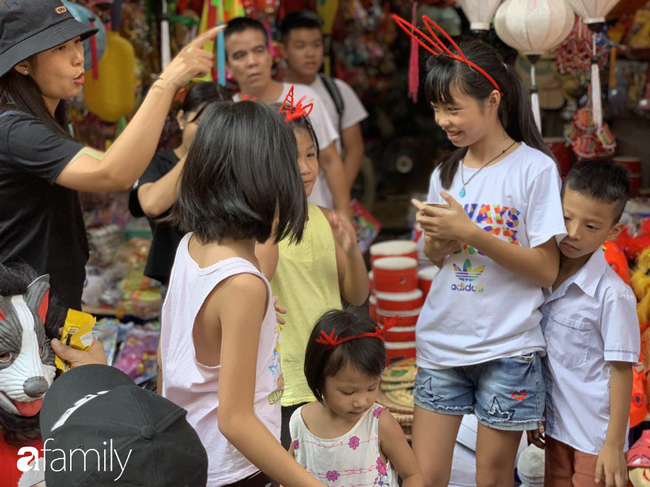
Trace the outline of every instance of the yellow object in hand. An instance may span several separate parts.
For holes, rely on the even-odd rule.
[[[68,312],[60,340],[64,344],[80,350],[87,350],[92,346],[93,340],[93,336],[92,331],[96,323],[96,318],[89,314],[71,309]],[[56,356],[55,362],[57,368],[64,372],[70,370],[70,364]]]

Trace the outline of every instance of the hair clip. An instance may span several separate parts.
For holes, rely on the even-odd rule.
[[[294,107],[294,86],[291,87],[280,107],[277,113],[286,114],[285,122],[288,123],[304,116],[308,117],[311,113],[313,109],[313,102],[303,106],[303,102],[307,97],[303,97]]]
[[[248,94],[244,94],[242,98],[243,101],[257,101],[257,99],[256,97],[252,97],[252,99]]]
[[[466,64],[480,73],[501,93],[503,93],[499,86],[491,76],[484,70],[477,65],[466,58],[459,47],[447,33],[435,22],[425,15],[422,17],[425,25],[429,33],[433,39],[426,35],[419,29],[397,15],[393,14],[393,20],[397,23],[399,27],[418,43],[422,47],[435,56],[443,55],[462,62]],[[450,50],[435,33],[432,27],[434,27],[449,41],[459,54],[453,54]],[[418,35],[427,42],[423,42]]]
[[[321,337],[317,338],[316,342],[321,344],[328,345],[328,350],[338,345],[346,342],[352,340],[365,337],[370,338],[377,338],[384,341],[384,337],[383,334],[394,326],[398,315],[394,315],[387,323],[386,320],[383,327],[378,326],[375,328],[375,332],[362,334],[350,337],[339,339],[334,328],[329,335],[322,331],[321,332]]]

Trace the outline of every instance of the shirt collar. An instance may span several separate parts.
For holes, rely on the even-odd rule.
[[[550,299],[554,300],[564,295],[572,284],[577,285],[583,292],[593,298],[601,279],[609,265],[606,261],[602,247],[599,247],[592,255],[585,265],[582,266],[575,275],[570,278],[564,283],[551,295]]]

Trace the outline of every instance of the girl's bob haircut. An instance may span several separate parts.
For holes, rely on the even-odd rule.
[[[297,162],[297,145],[293,131],[271,106],[252,101],[242,101],[237,103],[225,102],[211,104],[204,111],[182,172],[178,199],[172,210],[172,218],[183,231],[194,232],[201,243],[222,243],[224,238],[236,240],[254,239],[261,244],[273,236],[277,242],[289,236],[292,241],[300,241],[305,226],[307,202]]]
[[[363,314],[344,310],[332,310],[327,312],[317,321],[309,339],[306,350],[304,371],[310,389],[319,402],[323,402],[323,394],[326,378],[334,376],[341,372],[348,364],[370,377],[380,377],[385,367],[387,357],[384,342],[379,338],[364,337],[348,341],[328,349],[328,345],[316,342],[323,332],[328,335],[334,330],[339,339],[375,331],[377,323],[368,316]]]

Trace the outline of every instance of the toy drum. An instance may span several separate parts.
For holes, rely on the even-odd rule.
[[[393,343],[406,342],[411,342],[415,341],[415,332],[416,326],[410,327],[394,327],[385,333],[385,341]]]
[[[413,291],[418,288],[417,260],[409,257],[388,257],[378,259],[373,262],[373,279],[375,292],[394,293],[401,293]]]
[[[423,292],[419,289],[415,289],[417,290],[406,293],[388,293],[378,292],[376,295],[377,307],[385,311],[394,311],[398,312],[403,311],[411,311],[420,309],[424,303]]]
[[[436,266],[429,266],[421,269],[418,273],[418,285],[419,289],[423,292],[425,300],[429,292],[434,276],[439,272],[439,268]]]
[[[371,295],[369,298],[369,316],[376,322],[378,318],[377,313],[377,301],[376,297]]]
[[[567,175],[572,166],[574,161],[574,155],[571,146],[567,144],[566,140],[562,137],[549,137],[544,139],[544,141],[559,163],[560,171],[561,175]]]
[[[391,320],[395,316],[397,316],[393,329],[404,327],[411,327],[416,325],[418,320],[421,309],[418,309],[410,311],[390,311],[377,308],[376,312],[377,314],[377,321],[383,325]]]
[[[372,245],[370,248],[371,263],[380,258],[389,257],[409,257],[418,260],[417,245],[414,241],[394,240]]]
[[[373,271],[370,271],[368,275],[369,279],[369,286],[370,294],[373,295],[375,294],[374,281],[374,275]]]
[[[389,365],[400,360],[409,359],[414,359],[416,356],[415,340],[410,342],[386,342],[387,360],[387,365]]]

